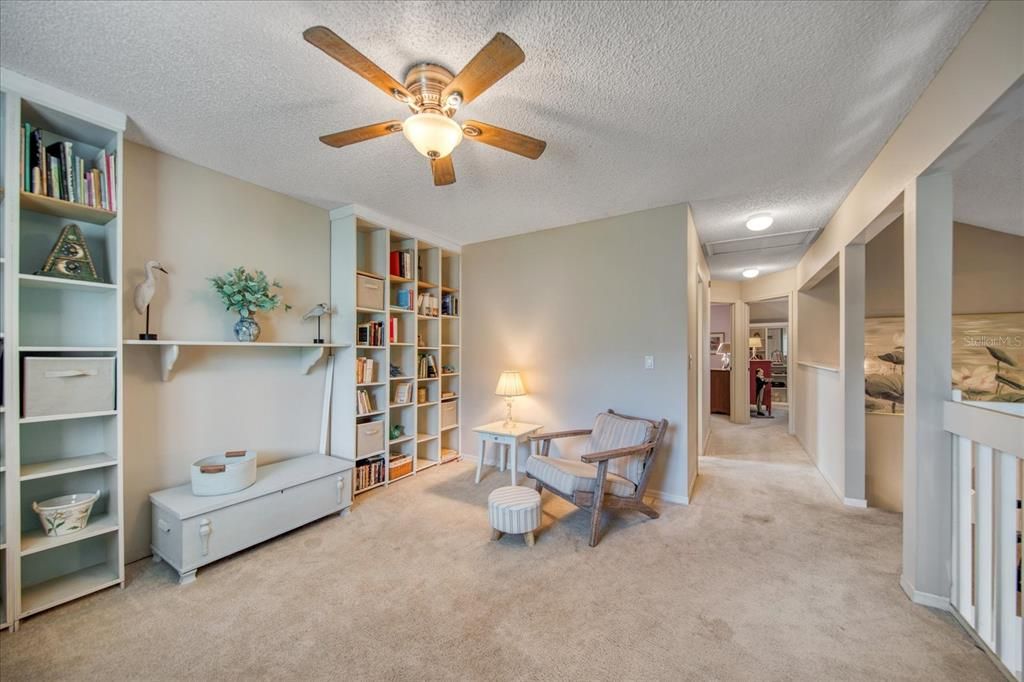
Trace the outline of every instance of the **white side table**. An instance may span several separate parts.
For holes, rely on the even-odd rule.
[[[518,422],[514,422],[510,425],[506,425],[504,421],[498,421],[476,427],[472,430],[479,434],[481,439],[481,444],[476,474],[476,484],[480,481],[481,471],[488,443],[493,443],[499,446],[499,461],[500,469],[504,470],[506,453],[511,452],[511,480],[513,486],[517,485],[517,456],[518,444],[523,441],[529,436],[541,430],[543,425]]]

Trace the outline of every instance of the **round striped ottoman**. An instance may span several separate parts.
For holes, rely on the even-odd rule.
[[[489,518],[492,529],[492,540],[498,540],[504,534],[524,534],[527,546],[534,546],[534,531],[540,524],[541,495],[532,488],[517,486],[508,486],[498,488],[491,492],[488,498]]]

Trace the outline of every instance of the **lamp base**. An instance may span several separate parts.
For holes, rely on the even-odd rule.
[[[515,424],[512,417],[512,399],[507,397],[506,402],[507,408],[505,421],[503,422],[503,426],[507,429]]]

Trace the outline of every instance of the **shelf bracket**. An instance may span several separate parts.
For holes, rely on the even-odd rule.
[[[300,349],[300,370],[302,374],[309,374],[312,368],[325,354],[326,348],[322,346],[315,346],[311,347],[305,347]]]
[[[172,370],[179,356],[180,350],[180,346],[176,344],[172,345],[159,346],[161,367],[161,375],[162,381],[167,382],[170,378]]]

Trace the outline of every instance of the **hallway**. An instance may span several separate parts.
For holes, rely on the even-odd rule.
[[[712,415],[710,437],[690,507],[699,510],[698,525],[719,527],[713,536],[742,551],[742,565],[759,587],[759,598],[745,603],[739,621],[745,624],[749,635],[758,630],[763,644],[794,652],[817,653],[835,664],[830,679],[1004,679],[949,614],[912,604],[899,587],[901,528],[900,515],[872,509],[863,510],[844,507],[813,465],[797,440],[786,432],[786,419],[753,420],[747,425],[734,425],[724,416]],[[715,560],[726,564],[738,557],[719,545],[711,551],[724,554]],[[737,621],[723,616],[738,632]]]

